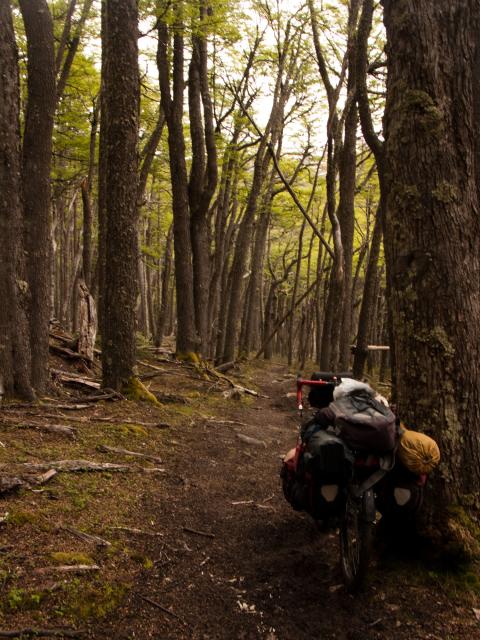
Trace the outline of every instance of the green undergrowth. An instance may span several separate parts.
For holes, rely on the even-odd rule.
[[[100,619],[112,612],[119,606],[129,589],[131,584],[119,580],[109,581],[98,579],[89,581],[81,578],[75,578],[62,586],[59,601],[55,606],[55,616],[68,618],[78,621],[86,621],[94,619]]]
[[[48,595],[48,591],[38,590],[31,590],[13,586],[7,591],[5,599],[0,605],[2,613],[11,612],[9,613],[15,612],[30,611],[39,609],[45,599]]]

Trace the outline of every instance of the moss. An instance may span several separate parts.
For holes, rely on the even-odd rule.
[[[26,511],[18,510],[10,513],[7,517],[6,521],[10,524],[21,527],[27,524],[35,524],[38,520],[38,515],[30,511]]]
[[[198,354],[192,351],[185,352],[176,352],[176,359],[182,362],[187,362],[193,364],[198,367],[200,366],[201,360]]]
[[[438,131],[442,126],[443,120],[442,111],[435,103],[431,96],[424,91],[416,89],[408,89],[403,96],[403,102],[405,106],[416,118],[416,123],[423,127],[427,131],[432,134]]]
[[[447,204],[453,203],[459,201],[459,194],[458,189],[456,185],[445,181],[441,181],[433,191],[432,189],[432,196],[438,201],[442,203]]]
[[[117,608],[123,599],[129,589],[129,585],[120,582],[112,583],[86,583],[78,578],[73,580],[63,588],[67,599],[57,614],[71,616],[79,620],[98,619],[103,618]]]
[[[61,565],[76,565],[80,564],[89,565],[95,564],[94,560],[88,555],[83,553],[77,552],[53,552],[50,556],[51,560],[56,564]]]
[[[157,399],[145,386],[138,378],[134,376],[129,380],[125,389],[123,390],[125,395],[129,400],[138,401],[142,401],[147,402],[156,406],[160,407],[162,406]]]
[[[480,559],[480,525],[469,514],[462,506],[457,504],[449,507],[447,511],[447,515],[442,533],[442,538],[441,543],[443,554],[445,561],[455,567],[468,566],[472,561]]]
[[[126,435],[128,436],[145,437],[149,435],[148,431],[142,426],[128,423],[118,424],[107,423],[103,423],[98,427],[106,431],[111,431],[116,433],[107,435],[112,435],[113,439],[115,439],[115,436],[121,435],[122,436]]]

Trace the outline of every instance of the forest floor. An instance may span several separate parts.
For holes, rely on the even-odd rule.
[[[43,484],[33,484],[3,497],[0,518],[0,637],[31,637],[33,630],[43,629],[37,637],[77,637],[109,639],[356,640],[455,640],[480,638],[480,581],[472,569],[453,575],[411,560],[376,555],[365,591],[353,597],[344,590],[338,565],[338,543],[335,532],[321,534],[308,516],[293,511],[283,498],[279,477],[281,455],[294,445],[298,421],[293,400],[294,378],[281,363],[245,365],[235,380],[245,387],[258,389],[260,396],[223,397],[229,384],[201,375],[190,366],[151,360],[160,369],[149,383],[150,391],[161,393],[162,407],[128,401],[102,401],[77,410],[58,409],[59,397],[35,406],[0,409],[0,471],[20,475],[25,463],[42,463],[42,469],[54,468],[59,460],[82,460],[127,465],[123,470],[79,472],[62,471]],[[71,426],[72,433],[45,431],[50,425]],[[153,456],[152,460],[126,454],[123,450]],[[103,539],[81,538],[81,531]]]

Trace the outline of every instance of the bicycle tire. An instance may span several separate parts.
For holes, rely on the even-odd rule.
[[[366,509],[366,496],[356,497],[349,494],[340,528],[340,547],[341,567],[345,585],[350,594],[359,591],[363,586],[368,570],[372,551],[375,523],[368,520]]]

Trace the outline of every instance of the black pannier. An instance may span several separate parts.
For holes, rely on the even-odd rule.
[[[330,516],[338,515],[344,507],[345,501],[345,487],[351,475],[353,459],[348,449],[342,440],[330,432],[321,429],[316,431],[306,440],[304,453],[299,465],[301,474],[303,473],[305,484],[307,488],[307,510],[315,519],[324,520]]]

